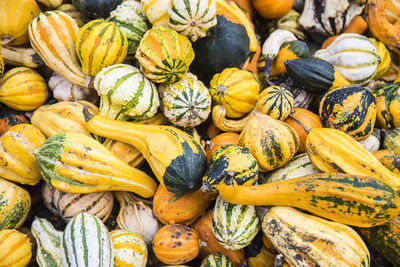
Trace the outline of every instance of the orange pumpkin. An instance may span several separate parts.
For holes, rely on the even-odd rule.
[[[263,18],[272,19],[278,18],[282,17],[288,13],[292,7],[295,1],[296,0],[252,0],[253,5],[256,10]]]
[[[302,153],[306,152],[306,141],[307,135],[309,130],[313,128],[319,128],[323,126],[320,119],[317,115],[310,111],[306,109],[302,108],[294,108],[292,112],[289,116],[284,122],[288,124],[293,127],[297,134],[298,135],[300,144],[298,152]]]
[[[209,141],[207,141],[205,149],[207,158],[208,163],[209,162],[214,152],[220,147],[224,145],[231,144],[237,144],[239,139],[239,134],[231,132],[224,132],[216,136]]]

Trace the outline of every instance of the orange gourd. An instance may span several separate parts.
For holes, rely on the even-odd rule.
[[[274,0],[252,0],[253,5],[256,10],[263,18],[272,19],[278,18],[282,17],[288,13],[292,7],[295,1],[296,0],[278,0],[280,1]]]

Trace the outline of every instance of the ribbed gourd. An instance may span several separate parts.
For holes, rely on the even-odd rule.
[[[226,256],[220,252],[215,252],[217,253],[213,253],[204,258],[200,266],[201,267],[234,267],[234,265],[230,259]]]
[[[63,266],[70,267],[113,267],[114,259],[114,247],[112,243],[111,237],[105,225],[96,217],[85,212],[81,212],[68,223],[64,231],[62,241],[61,254]]]
[[[121,63],[126,57],[128,49],[128,41],[125,35],[115,23],[100,19],[98,20],[93,20],[83,26],[78,33],[75,42],[75,47],[77,55],[81,63],[83,72],[90,76],[95,76],[105,67],[115,64]]]
[[[170,84],[164,84],[159,86],[159,95],[162,96],[163,108],[164,115],[176,126],[189,127],[198,126],[207,119],[211,111],[211,97],[208,88],[200,81],[199,81],[195,75],[188,73],[180,80]]]
[[[326,93],[322,98],[319,105],[319,113],[322,123],[325,127],[338,129],[348,134],[357,140],[361,140],[366,138],[372,134],[374,128],[376,116],[376,102],[375,98],[368,88],[356,86],[347,86],[332,90]]]
[[[263,216],[262,227],[264,233],[278,251],[284,255],[286,260],[290,266],[370,266],[370,257],[368,249],[359,235],[353,229],[346,225],[330,221],[311,215],[306,214],[290,207],[285,207],[277,206],[272,208]]]
[[[94,86],[101,98],[100,105],[100,114],[111,119],[120,120],[136,119],[138,120],[150,118],[155,115],[160,102],[157,92],[156,86],[149,80],[136,68],[130,65],[124,64],[118,64],[103,68],[97,75],[94,82]]]
[[[39,168],[40,172],[47,183],[57,189],[69,193],[91,193],[101,191],[117,190],[124,191],[132,191],[143,197],[150,197],[154,195],[157,185],[152,178],[143,172],[130,166],[119,159],[97,141],[85,135],[71,132],[54,135],[45,141],[41,147],[34,152]]]
[[[264,89],[259,96],[256,106],[256,110],[271,117],[272,118],[283,121],[287,118],[292,111],[294,102],[293,96],[291,92],[283,87],[277,86],[271,86]]]
[[[400,128],[396,128],[391,130],[385,135],[385,137],[383,141],[383,147],[388,150],[400,157]]]
[[[384,43],[374,38],[369,38],[369,39],[375,46],[377,50],[377,53],[380,58],[380,63],[378,64],[376,72],[373,78],[374,80],[378,79],[385,74],[388,70],[390,66],[391,62],[391,57],[389,51],[386,47]]]
[[[260,222],[254,206],[250,205],[232,204],[223,200],[219,195],[218,197],[213,211],[212,220],[212,230],[215,237],[222,246],[227,249],[234,250],[240,249],[250,244],[257,234],[260,228]]]
[[[148,254],[146,245],[142,238],[138,235],[132,232],[125,230],[116,229],[110,232],[110,235],[113,243],[114,249],[114,267],[144,267],[146,266]]]
[[[22,233],[14,229],[7,229],[3,230],[0,230],[0,266],[4,266],[23,267],[27,266],[32,256],[30,239],[29,239],[28,235]]]
[[[217,10],[216,0],[203,0],[195,1],[173,0],[171,2],[171,6],[168,11],[169,19],[169,27],[175,30],[179,33],[189,38],[193,43],[199,38],[205,37],[208,30],[213,27],[217,24],[216,15],[216,8]]]
[[[203,178],[203,184],[201,189],[205,192],[214,191],[219,183],[231,184],[234,179],[238,185],[252,185],[257,184],[258,178],[258,163],[247,147],[243,147],[233,144],[229,144],[222,146],[215,151],[212,156],[209,163],[207,172]]]
[[[373,78],[377,70],[378,64],[381,62],[375,46],[368,38],[362,35],[351,33],[344,33],[338,37],[325,49],[317,51],[314,56],[321,59],[325,60],[330,63],[349,81],[354,84],[362,84]]]
[[[400,83],[389,83],[373,89],[373,93],[376,99],[377,105],[377,112],[376,123],[379,128],[389,129],[390,128],[400,127]]]
[[[33,110],[41,106],[46,101],[48,94],[46,82],[42,76],[35,70],[25,67],[16,67],[6,72],[3,78],[0,82],[0,102],[16,110],[27,111]]]
[[[154,1],[150,0],[142,0],[144,1],[140,1],[142,9],[147,18],[153,26],[159,26],[168,27],[168,17],[169,19],[168,11],[171,5],[171,1],[169,0],[158,0]]]
[[[180,80],[188,70],[190,65],[194,58],[194,52],[191,44],[188,38],[179,34],[174,30],[169,28],[165,28],[161,26],[157,26],[147,31],[139,44],[139,46],[135,58],[139,61],[141,70],[145,76],[154,82],[159,83],[171,83]]]
[[[25,221],[27,217],[30,210],[31,205],[31,201],[30,194],[24,189],[6,180],[0,178],[0,200],[1,198],[0,207],[0,230],[7,229],[12,229],[21,227]]]

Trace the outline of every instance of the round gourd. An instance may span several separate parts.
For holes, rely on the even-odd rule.
[[[217,10],[216,0],[191,0],[187,1],[183,0],[172,0],[170,9],[168,10],[169,18],[169,27],[175,30],[179,33],[189,38],[193,43],[199,38],[205,37],[208,30],[213,27],[217,24],[216,15],[216,8]]]
[[[237,205],[226,202],[218,195],[212,217],[212,231],[217,240],[224,248],[233,250],[240,249],[250,244],[257,234],[260,228],[260,223],[254,206],[248,205]]]
[[[117,229],[111,232],[110,233],[114,248],[114,267],[144,267],[146,266],[148,254],[146,245],[142,238],[138,235],[130,231]]]
[[[172,83],[182,78],[188,70],[190,65],[194,58],[194,52],[191,44],[187,37],[179,34],[171,28],[165,28],[161,26],[157,26],[147,31],[140,43],[135,57],[139,61],[141,70],[146,77],[157,83]]]
[[[386,47],[384,43],[374,38],[369,38],[369,39],[375,46],[377,50],[377,53],[380,58],[380,62],[377,67],[377,70],[373,79],[378,79],[385,74],[388,70],[390,66],[391,62],[391,57],[389,51]]]
[[[393,129],[386,134],[383,143],[383,147],[388,150],[394,153],[400,157],[400,128],[396,128],[394,129]]]
[[[162,95],[163,109],[164,114],[175,126],[190,127],[198,126],[207,119],[211,109],[211,97],[207,87],[192,74],[189,73],[179,81],[169,84],[165,84],[159,87],[160,95]]]
[[[237,144],[237,143],[239,139],[239,134],[231,132],[225,132],[220,134],[219,134],[210,140],[206,142],[205,153],[206,151],[207,161],[209,162],[214,152],[219,148],[224,145],[231,144]]]
[[[115,23],[103,20],[92,20],[81,28],[78,33],[76,38],[75,45],[76,52],[82,66],[82,71],[89,76],[95,76],[105,67],[115,64],[121,63],[126,57],[128,49],[128,41],[125,35]]]
[[[199,253],[199,235],[197,231],[187,226],[179,224],[171,224],[163,227],[158,231],[154,237],[152,246],[155,254],[158,259],[164,263],[169,264],[182,264],[187,262],[195,258]]]
[[[201,267],[234,267],[234,265],[230,259],[226,256],[223,254],[219,252],[218,252],[211,254],[205,258],[203,260],[200,266]]]
[[[252,3],[257,12],[264,18],[271,19],[279,18],[282,17],[288,13],[292,7],[295,1],[293,0],[282,0],[278,1],[272,0],[252,0]]]
[[[27,266],[32,256],[30,239],[26,234],[21,233],[14,229],[10,230],[9,229],[5,230],[0,230],[0,266],[24,267]]]
[[[325,94],[321,101],[320,100],[319,112],[322,123],[325,127],[338,129],[348,134],[357,140],[361,140],[366,138],[372,134],[375,123],[376,115],[376,101],[374,96],[367,88],[354,86],[348,86],[332,90]]]
[[[121,4],[114,10],[110,14],[108,20],[115,23],[119,28],[125,35],[127,37],[128,43],[127,59],[134,59],[135,54],[140,41],[143,37],[145,33],[149,28],[149,23],[145,15],[142,10],[139,2],[134,0],[127,0]]]
[[[400,127],[400,83],[390,83],[373,89],[373,93],[376,99],[377,107],[377,112],[376,121],[377,127],[387,129],[391,128]]]
[[[211,81],[209,90],[213,100],[214,104],[219,104],[224,106],[226,110],[226,116],[230,118],[239,118],[251,111],[254,107],[258,99],[260,88],[259,84],[254,76],[250,72],[236,68],[228,68],[213,76]]]
[[[169,9],[171,4],[171,0],[142,0],[140,1],[142,9],[145,14],[147,18],[153,26],[159,26],[168,27],[169,23],[168,21],[169,17],[168,12]]]
[[[88,17],[93,18],[106,18],[112,10],[114,10],[120,3],[121,5],[122,0],[72,0],[72,4],[83,14]]]
[[[264,89],[259,96],[259,99],[256,106],[258,111],[267,115],[271,117],[282,121],[286,119],[292,111],[294,102],[293,96],[291,92],[283,87],[277,86],[271,86]]]
[[[16,110],[27,111],[33,110],[41,106],[46,101],[48,94],[46,82],[40,74],[34,70],[26,67],[17,67],[6,72],[3,78],[0,82],[0,102]]]

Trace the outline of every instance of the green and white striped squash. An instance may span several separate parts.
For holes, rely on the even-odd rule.
[[[160,102],[155,85],[149,80],[135,67],[125,64],[117,64],[102,69],[96,76],[94,86],[101,98],[100,105],[100,114],[109,118],[117,120],[126,120],[130,119],[141,120],[150,118],[156,114]]]
[[[140,41],[143,37],[146,31],[150,28],[149,25],[150,25],[145,15],[142,10],[139,2],[134,0],[127,0],[122,3],[114,10],[109,14],[108,21],[114,22],[126,36],[128,41],[128,46],[127,59],[134,59],[135,54]]]
[[[50,222],[45,219],[40,218],[36,217],[33,222],[31,227],[31,231],[36,241],[37,246],[36,261],[40,267],[51,267],[62,266],[61,251],[61,246],[63,235],[61,231],[56,230]]]
[[[378,65],[380,62],[380,58],[374,44],[366,37],[358,34],[350,33],[344,33],[335,39],[326,49],[318,50],[314,56],[330,63],[349,81],[354,84],[362,84],[373,78],[377,70]]]
[[[163,108],[164,115],[168,118],[171,123],[177,126],[190,127],[198,126],[208,118],[211,110],[211,96],[207,88],[195,75],[188,73],[180,80],[170,84],[163,84],[159,86],[159,94],[162,98]]]
[[[283,121],[289,116],[292,111],[294,103],[294,99],[292,94],[289,90],[279,86],[271,86],[266,88],[260,93],[259,98],[256,105],[257,110],[275,119]]]
[[[320,172],[313,166],[309,157],[307,153],[303,153],[298,155],[297,155],[290,161],[282,167],[269,173],[264,177],[267,182],[274,182],[287,180],[296,178],[308,175],[312,175]]]
[[[234,265],[232,261],[225,255],[220,252],[217,252],[213,253],[204,258],[200,266],[201,267],[234,267]]]
[[[216,4],[216,0],[172,0],[170,9],[168,10],[169,18],[169,27],[173,29],[179,33],[189,38],[193,43],[199,38],[205,37],[208,30],[213,27],[217,24],[216,13],[217,6]]]
[[[248,205],[233,204],[226,202],[218,195],[212,215],[212,232],[217,240],[224,248],[232,250],[240,249],[250,244],[253,239],[254,239],[260,228],[260,222],[254,206]]]
[[[146,266],[148,254],[146,245],[142,238],[138,235],[130,231],[117,229],[110,232],[110,233],[114,247],[114,267],[144,267]]]
[[[42,196],[46,207],[56,215],[62,218],[67,223],[82,211],[86,212],[97,217],[104,223],[110,215],[113,208],[114,200],[113,195],[111,191],[105,191],[83,194],[78,194],[66,193],[56,189],[45,182],[42,189]]]
[[[70,221],[67,225],[64,232],[61,251],[63,266],[68,267],[113,267],[114,259],[114,247],[112,243],[111,237],[105,225],[96,217],[85,212],[81,212]]]

